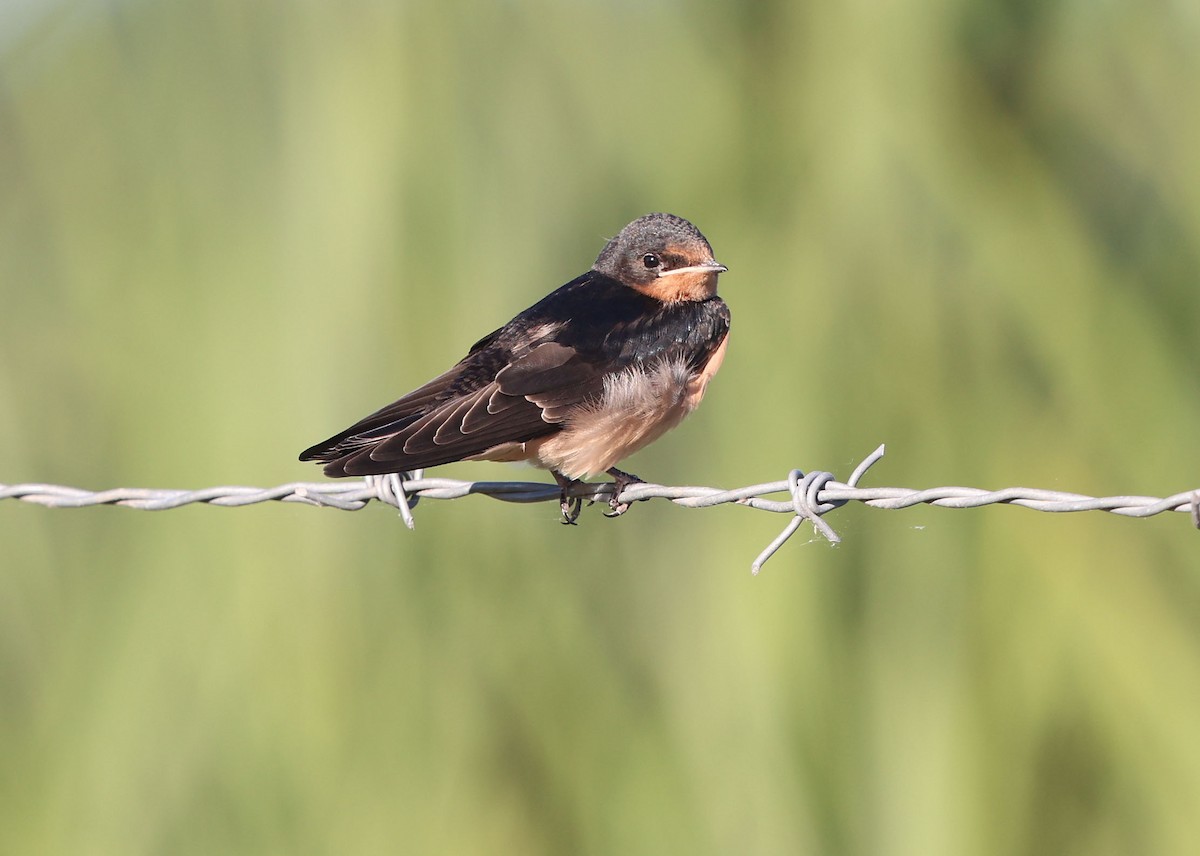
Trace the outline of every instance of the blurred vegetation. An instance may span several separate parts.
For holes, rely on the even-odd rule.
[[[101,487],[269,484],[318,476],[296,453],[449,365],[477,338],[588,265],[606,237],[643,212],[668,209],[696,221],[730,269],[721,284],[735,316],[731,355],[699,414],[628,467],[658,481],[733,486],[781,478],[794,466],[841,472],[886,440],[870,484],[1035,486],[1094,493],[1170,494],[1199,484],[1200,18],[1193,3],[910,1],[888,4],[681,2],[108,2],[0,4],[0,479]],[[0,852],[33,854],[438,853],[1193,854],[1200,789],[1200,542],[1184,518],[1053,517],[1018,509],[837,511],[840,548],[795,540],[754,580],[746,566],[786,521],[733,507],[691,512],[652,502],[613,522],[588,509],[580,527],[559,527],[552,506],[507,506],[481,498],[420,505],[415,534],[379,507],[355,515],[293,506],[139,512],[0,506]],[[440,471],[459,477],[526,478],[521,468],[463,464]]]

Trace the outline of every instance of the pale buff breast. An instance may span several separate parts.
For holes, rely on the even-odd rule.
[[[699,373],[691,373],[683,361],[667,361],[649,370],[633,369],[614,375],[606,380],[604,394],[600,401],[571,415],[561,433],[536,441],[536,448],[530,449],[539,464],[573,478],[584,478],[604,472],[675,427],[700,404],[710,380],[724,360],[727,337]]]

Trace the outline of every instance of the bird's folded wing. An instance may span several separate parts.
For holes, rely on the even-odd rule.
[[[402,471],[434,466],[475,456],[502,444],[524,442],[556,432],[573,409],[601,396],[607,367],[582,358],[573,348],[554,342],[539,345],[505,365],[491,380],[476,388],[454,392],[453,382],[439,401],[436,396],[417,414],[400,406],[409,396],[359,424],[365,430],[344,432],[337,446],[326,451],[327,475],[361,475]],[[379,422],[388,413],[396,413],[394,420]]]

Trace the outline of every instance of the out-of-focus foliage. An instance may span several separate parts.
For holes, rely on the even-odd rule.
[[[1046,487],[1095,493],[1170,493],[1200,484],[1200,156],[1200,17],[1193,3],[907,1],[887,4],[683,2],[50,2],[0,6],[0,479],[100,487],[262,484],[316,477],[297,452],[446,367],[480,336],[588,265],[608,235],[647,210],[669,210],[695,220],[730,270],[721,283],[735,318],[730,358],[698,415],[628,466],[655,481],[731,485],[781,478],[794,466],[847,471],[880,441],[890,449],[869,483]],[[652,502],[613,522],[588,509],[579,528],[558,526],[555,508],[468,500],[420,505],[415,534],[379,507],[356,515],[294,506],[142,512],[0,506],[0,852],[34,854],[440,853],[1193,854],[1200,789],[1200,537],[1181,518],[1052,517],[1018,509],[837,511],[840,548],[796,539],[754,580],[746,566],[785,521],[733,507],[691,512]],[[460,477],[527,478],[519,468],[465,464],[442,471]]]

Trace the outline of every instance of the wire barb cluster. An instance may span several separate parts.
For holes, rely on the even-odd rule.
[[[896,487],[862,488],[857,482],[885,453],[882,445],[861,462],[846,483],[837,482],[831,473],[791,471],[787,480],[758,484],[731,490],[698,486],[667,486],[640,482],[624,489],[618,499],[626,503],[663,498],[685,508],[702,508],[731,503],[769,512],[793,514],[793,519],[751,565],[755,574],[807,519],[831,544],[841,539],[821,516],[849,502],[859,502],[874,508],[899,509],[921,504],[963,509],[1003,503],[1050,513],[1098,510],[1129,517],[1147,517],[1170,511],[1190,514],[1193,524],[1200,530],[1200,488],[1166,497],[1128,496],[1093,497],[1080,494],[1016,487],[993,491],[952,486],[920,490]],[[226,486],[189,491],[134,488],[119,488],[96,492],[49,484],[0,485],[0,500],[13,499],[53,508],[75,508],[98,505],[115,505],[143,510],[165,510],[198,503],[235,508],[270,501],[293,502],[353,511],[377,501],[397,508],[407,527],[414,528],[412,509],[420,499],[453,500],[477,494],[508,502],[528,503],[560,500],[561,491],[557,485],[525,482],[476,482],[424,477],[420,470],[350,482],[296,482],[269,488]],[[613,483],[579,484],[569,492],[590,502],[606,502],[612,497]],[[783,501],[763,498],[776,492],[789,494]]]

